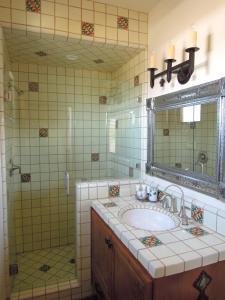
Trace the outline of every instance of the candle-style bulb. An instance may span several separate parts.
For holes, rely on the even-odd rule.
[[[197,31],[192,31],[191,36],[191,47],[197,47]]]
[[[156,61],[155,56],[153,53],[150,57],[150,68],[156,68]]]
[[[174,45],[170,45],[168,49],[168,59],[175,59],[175,46]]]

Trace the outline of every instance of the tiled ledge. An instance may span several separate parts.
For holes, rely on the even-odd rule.
[[[112,202],[112,199],[101,199],[92,201],[92,206],[118,237],[147,270],[154,279],[179,273],[203,266],[209,265],[225,259],[225,237],[206,227],[192,220],[188,226],[179,226],[173,230],[157,232],[139,230],[122,223],[118,215],[119,211],[127,205],[132,205],[136,206],[141,204],[133,197],[126,197],[122,198],[114,198],[113,201],[117,206],[106,205]],[[145,204],[145,206],[151,206],[151,204]]]

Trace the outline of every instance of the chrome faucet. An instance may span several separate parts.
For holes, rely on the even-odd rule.
[[[164,191],[165,192],[171,187],[176,187],[181,193],[181,204],[180,211],[178,215],[181,219],[182,225],[188,225],[188,218],[186,214],[185,206],[184,193],[182,189],[178,186],[174,184],[170,184],[172,185],[167,186]],[[170,195],[166,193],[162,198],[161,201],[162,201],[162,205],[165,209],[165,205],[164,202],[167,201],[168,201],[168,196],[171,200],[170,211],[173,212],[177,211],[176,208],[176,199]]]
[[[17,165],[14,164],[12,160],[10,160],[11,168],[9,170],[10,177],[12,177],[15,170],[19,170],[19,174],[21,174],[21,167]]]

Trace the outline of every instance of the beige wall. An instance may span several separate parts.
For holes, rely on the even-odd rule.
[[[177,62],[183,61],[183,49],[189,46],[190,34],[192,30],[192,25],[198,32],[198,45],[201,51],[197,52],[196,63],[196,69],[194,74],[189,82],[183,86],[177,83],[176,75],[170,84],[166,83],[164,88],[161,88],[157,82],[154,89],[150,89],[149,95],[153,96],[174,91],[180,89],[199,84],[225,76],[225,61],[224,57],[225,49],[225,44],[224,40],[225,32],[225,2],[222,0],[208,1],[200,0],[196,1],[192,0],[169,0],[171,1],[161,0],[150,13],[149,18],[149,54],[154,51],[157,57],[157,63],[159,70],[162,70],[162,63],[167,51],[169,44],[172,43],[176,45],[176,56]]]

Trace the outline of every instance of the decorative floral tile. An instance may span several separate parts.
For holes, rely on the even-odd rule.
[[[105,207],[108,208],[118,206],[113,202],[109,202],[102,205]]]
[[[82,35],[90,36],[94,36],[94,24],[86,22],[82,22]]]
[[[48,137],[48,128],[40,128],[39,131],[39,137]]]
[[[128,30],[129,26],[129,19],[126,17],[118,16],[117,21],[118,28],[121,29]]]
[[[37,82],[29,82],[28,85],[28,90],[31,92],[39,92],[39,83]]]
[[[119,197],[120,193],[120,186],[118,185],[110,185],[109,188],[109,197]]]
[[[161,245],[162,243],[156,236],[152,235],[151,236],[147,236],[139,239],[146,247],[153,247]]]
[[[186,231],[195,236],[196,237],[206,235],[208,234],[208,232],[199,227],[194,227],[186,229]]]
[[[139,86],[139,75],[138,75],[134,77],[134,86]]]
[[[91,156],[91,161],[94,162],[99,161],[99,153],[92,153]]]
[[[163,136],[169,136],[169,129],[163,129]]]
[[[41,0],[26,0],[26,10],[30,12],[40,13],[41,11]]]
[[[191,206],[191,215],[192,217],[195,221],[200,223],[201,224],[203,223],[204,213],[204,209],[193,204]]]
[[[21,174],[21,182],[24,183],[31,182],[31,174],[29,173],[23,173],[25,174]]]
[[[159,190],[158,191],[158,195],[157,198],[159,202],[165,194],[163,191]]]
[[[100,96],[99,99],[99,104],[106,104],[107,102],[107,97],[105,96]]]

